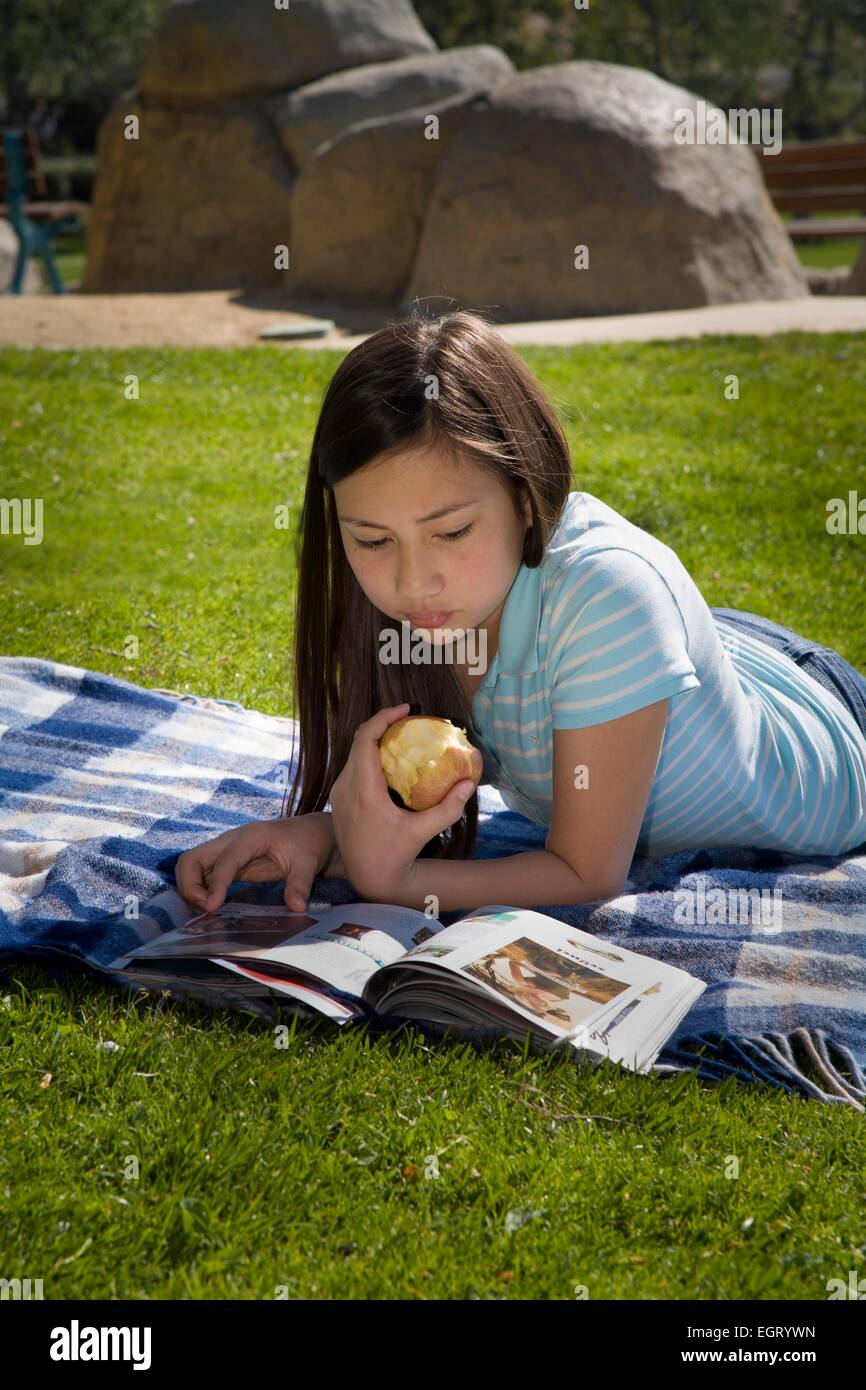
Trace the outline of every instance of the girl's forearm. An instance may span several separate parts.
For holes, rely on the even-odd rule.
[[[504,858],[480,860],[453,860],[419,859],[415,861],[411,886],[394,904],[425,911],[428,898],[434,897],[433,913],[467,910],[496,902],[521,907],[555,906],[597,901],[605,897],[583,881],[562,858],[551,851],[540,850],[517,853]]]

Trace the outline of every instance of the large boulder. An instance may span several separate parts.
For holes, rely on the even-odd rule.
[[[319,149],[316,158],[298,177],[292,196],[292,256],[289,288],[303,298],[396,304],[410,275],[435,180],[438,163],[466,119],[467,101],[462,95],[445,102],[363,122]],[[429,115],[437,116],[438,138],[426,138]]]
[[[413,271],[399,307],[406,313],[414,297],[446,293],[467,305],[493,304],[501,318],[511,320],[683,308],[723,302],[797,297],[809,293],[805,275],[767,192],[755,151],[742,144],[678,144],[674,137],[679,110],[697,110],[698,97],[643,70],[592,61],[573,61],[516,73],[472,103],[457,136],[443,152]],[[588,268],[576,269],[576,247],[588,247]]]
[[[279,131],[282,147],[297,170],[306,167],[319,146],[343,135],[362,122],[426,106],[431,111],[458,95],[465,100],[484,92],[515,70],[507,56],[492,45],[479,45],[362,66],[335,73],[270,100],[266,106]]]
[[[273,0],[175,0],[162,20],[144,57],[139,74],[139,87],[144,103],[175,108],[207,105],[230,99],[291,89],[344,69],[436,51],[436,44],[420,23],[409,0],[288,0],[282,8]]]
[[[673,133],[682,110],[698,111],[699,97],[639,69],[582,60],[516,73],[507,57],[487,44],[439,53],[406,0],[257,0],[176,0],[162,22],[142,67],[141,87],[125,94],[106,118],[100,133],[83,291],[197,289],[282,284],[292,293],[339,303],[377,301],[407,313],[416,297],[445,294],[470,306],[492,305],[501,318],[534,318],[666,309],[742,300],[789,298],[808,293],[806,278],[767,191],[754,149],[736,144],[678,144]],[[289,247],[289,270],[274,266],[275,247]],[[139,139],[125,139],[128,116],[139,117]],[[430,116],[439,120],[438,138],[431,139]],[[586,246],[588,268],[574,258]]]
[[[116,104],[101,125],[97,153],[97,169],[88,232],[86,269],[81,288],[85,292],[204,289],[285,283],[286,271],[275,267],[275,246],[290,245],[290,197],[293,179],[271,123],[255,106],[229,105],[205,111],[175,112],[145,108],[127,93]],[[128,116],[139,117],[139,139],[125,139]]]

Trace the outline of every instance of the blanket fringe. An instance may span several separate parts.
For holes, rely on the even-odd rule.
[[[708,1034],[690,1035],[665,1048],[654,1068],[661,1073],[693,1070],[711,1079],[720,1080],[730,1075],[745,1081],[762,1081],[777,1085],[792,1093],[799,1093],[827,1104],[842,1104],[866,1114],[866,1078],[860,1065],[848,1048],[834,1041],[821,1029],[808,1029],[801,1026],[786,1034],[773,1032],[737,1036]]]

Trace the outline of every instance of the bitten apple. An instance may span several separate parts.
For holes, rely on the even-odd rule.
[[[444,718],[409,715],[392,723],[379,742],[380,762],[387,785],[398,793],[407,807],[412,810],[424,810],[439,803],[458,781],[469,778],[478,785],[483,771],[482,755],[466,738],[465,731]]]

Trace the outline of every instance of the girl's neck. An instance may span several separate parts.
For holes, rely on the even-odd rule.
[[[454,664],[455,673],[471,705],[475,691],[485,679],[493,663],[498,647],[500,609],[490,618],[484,626],[477,629],[474,647],[475,658],[469,666],[466,662]],[[486,647],[482,641],[481,633],[486,634]],[[468,655],[472,650],[467,641],[466,647]]]

